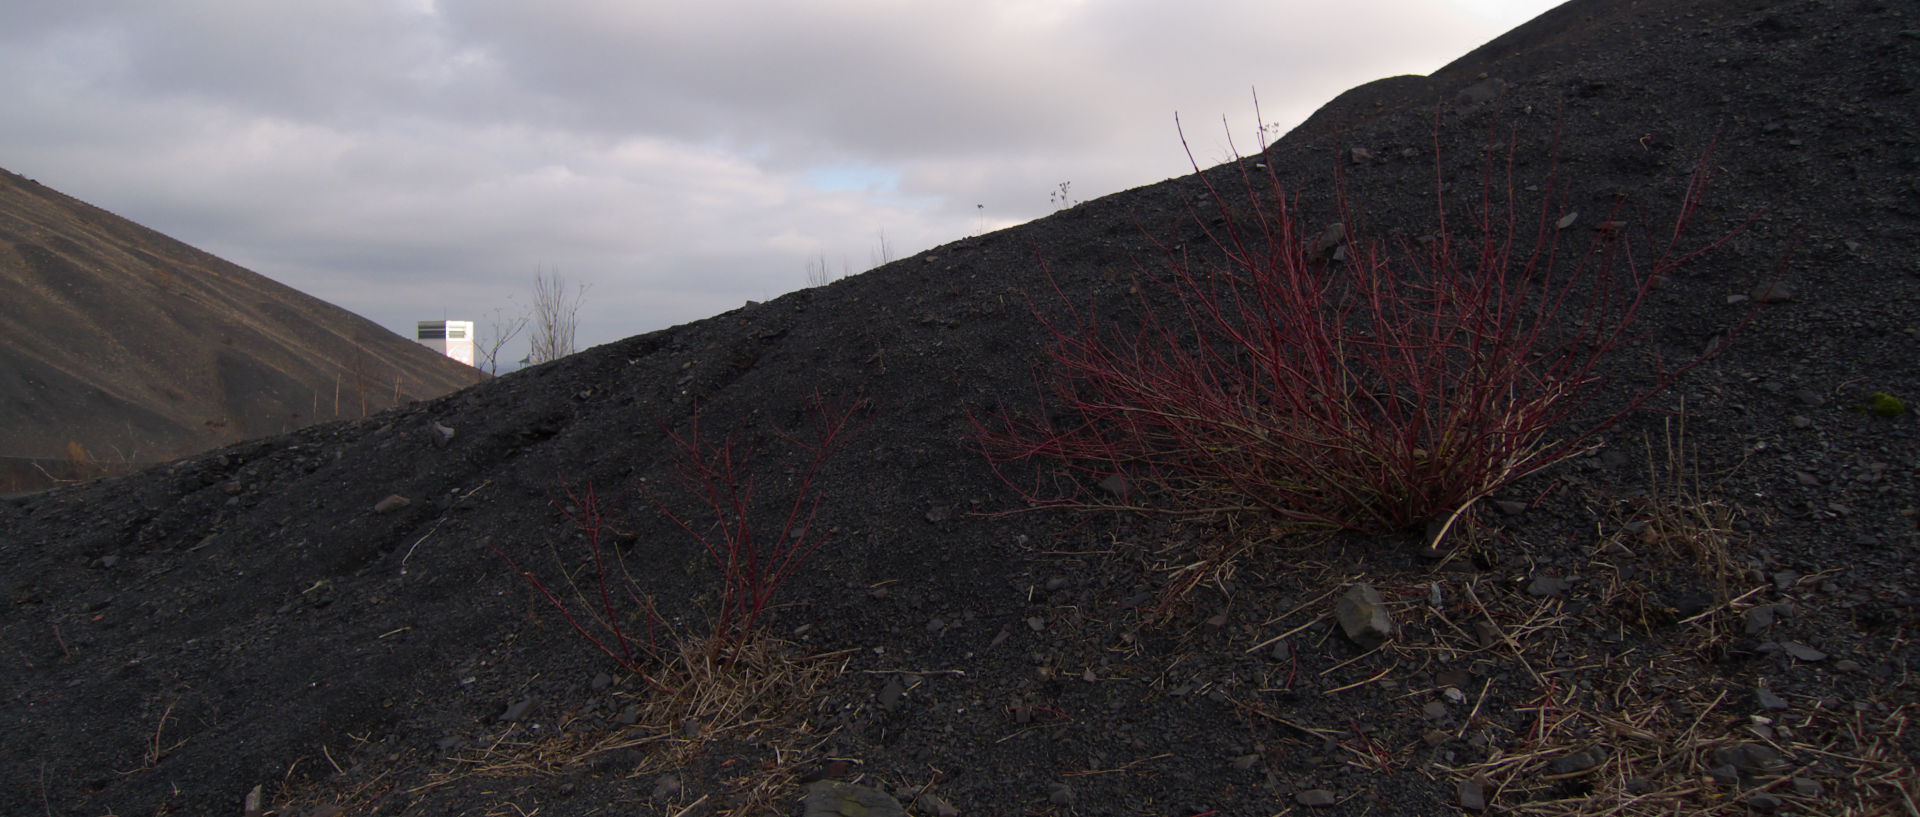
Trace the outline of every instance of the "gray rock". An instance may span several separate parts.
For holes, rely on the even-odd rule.
[[[1371,151],[1364,147],[1351,147],[1349,153],[1351,162],[1356,165],[1364,164],[1370,162],[1373,158]]]
[[[1050,784],[1048,791],[1048,798],[1050,803],[1061,806],[1072,806],[1075,801],[1075,796],[1070,786],[1064,783],[1058,782]]]
[[[1758,811],[1767,812],[1777,811],[1782,806],[1782,801],[1777,797],[1766,791],[1756,791],[1747,796],[1746,801],[1751,808]]]
[[[906,812],[894,798],[882,791],[841,781],[821,780],[808,784],[803,802],[803,817],[906,817]]]
[[[1740,778],[1751,778],[1773,773],[1783,766],[1784,760],[1778,752],[1766,744],[1754,742],[1747,742],[1719,748],[1713,751],[1714,760],[1718,765],[1732,767]]]
[[[1754,694],[1756,704],[1765,710],[1774,711],[1782,711],[1789,708],[1789,703],[1766,687],[1757,687]]]
[[[1525,512],[1528,507],[1528,503],[1514,500],[1499,500],[1494,502],[1495,509],[1504,516],[1515,516]]]
[[[1234,758],[1230,764],[1235,770],[1244,771],[1252,769],[1260,761],[1260,755],[1256,754],[1246,754]]]
[[[916,809],[922,813],[934,817],[957,817],[961,814],[961,810],[936,795],[929,793],[919,795],[914,802]]]
[[[1490,648],[1502,643],[1503,638],[1497,625],[1484,617],[1475,621],[1473,626],[1477,642],[1483,648]]]
[[[498,717],[499,722],[514,722],[523,718],[530,709],[533,702],[532,698],[523,698],[509,704]]]
[[[372,508],[375,513],[384,514],[397,510],[411,504],[411,500],[403,496],[395,494],[386,497],[376,503]]]
[[[1796,794],[1803,797],[1818,798],[1825,794],[1824,786],[1814,779],[1803,777],[1793,777],[1790,784]]]
[[[1754,300],[1763,304],[1788,302],[1794,299],[1795,293],[1792,287],[1783,281],[1777,281],[1766,284],[1758,285],[1747,294]]]
[[[1464,779],[1459,781],[1456,787],[1456,796],[1460,807],[1464,810],[1474,812],[1480,812],[1485,810],[1486,804],[1484,785],[1478,779]]]
[[[1324,789],[1310,789],[1296,794],[1295,799],[1298,804],[1311,808],[1316,808],[1332,806],[1337,802],[1337,797],[1334,792]]]
[[[1797,641],[1786,641],[1781,643],[1781,649],[1789,655],[1798,660],[1809,662],[1818,662],[1827,659],[1827,654]]]
[[[1344,223],[1336,222],[1327,227],[1315,241],[1315,251],[1319,254],[1327,254],[1346,240],[1347,232]]]
[[[1749,608],[1744,615],[1744,627],[1746,635],[1756,635],[1763,632],[1774,624],[1776,617],[1775,605],[1768,604]]]
[[[599,691],[608,688],[613,682],[613,676],[603,672],[595,675],[589,684],[592,690]]]
[[[1423,705],[1422,711],[1426,718],[1437,720],[1444,718],[1448,714],[1447,706],[1440,700],[1429,701]]]
[[[1370,584],[1355,584],[1337,601],[1335,611],[1345,635],[1363,648],[1371,649],[1379,646],[1389,639],[1392,633],[1392,623],[1381,596]]]
[[[1597,746],[1583,751],[1561,756],[1550,762],[1549,767],[1552,772],[1557,775],[1574,774],[1588,771],[1598,766],[1605,756],[1604,751]]]
[[[905,692],[905,687],[900,677],[892,676],[879,694],[880,705],[885,709],[890,711],[898,708]]]
[[[682,791],[683,785],[679,776],[670,773],[660,775],[656,778],[655,785],[650,796],[656,801],[664,801],[672,799]]]
[[[1527,587],[1527,592],[1531,595],[1538,597],[1555,597],[1563,595],[1568,587],[1568,582],[1563,578],[1543,574],[1535,577]]]

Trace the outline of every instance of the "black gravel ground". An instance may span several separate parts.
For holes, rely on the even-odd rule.
[[[827,814],[835,780],[918,814],[1198,815],[1540,813],[1910,814],[1916,799],[1916,552],[1920,430],[1914,415],[1867,411],[1876,393],[1920,401],[1919,19],[1903,3],[1734,0],[1575,0],[1426,78],[1385,81],[1349,91],[1266,153],[1319,231],[1336,165],[1374,236],[1430,234],[1437,126],[1442,176],[1470,192],[1487,133],[1514,134],[1524,186],[1543,172],[1555,129],[1572,209],[1595,215],[1624,200],[1667,219],[1708,144],[1716,171],[1692,240],[1745,229],[1659,286],[1593,417],[1648,380],[1645,351],[1685,360],[1744,322],[1727,351],[1599,439],[1604,446],[1486,501],[1437,554],[1416,537],[1283,536],[1258,516],[1182,520],[1055,511],[1029,513],[971,447],[969,414],[1031,404],[1045,344],[1027,299],[1057,310],[1040,259],[1068,298],[1124,317],[1137,282],[1159,270],[1154,241],[1204,247],[1199,180],[1178,179],[1089,202],[1019,228],[956,242],[831,285],[605,346],[424,404],[228,448],[135,475],[0,502],[0,814],[200,814],[287,814]],[[665,429],[684,429],[696,405],[708,430],[737,429],[765,499],[792,485],[798,463],[777,431],[802,428],[814,392],[866,401],[860,433],[826,468],[818,529],[833,532],[768,613],[768,639],[724,667],[680,666],[654,690],[584,642],[494,551],[511,554],[559,588],[586,550],[563,513],[562,484],[593,485],[616,509],[605,540],[671,625],[697,641],[718,575],[655,505],[676,509]],[[1376,588],[1396,630],[1386,645],[1366,650],[1338,631],[1335,602],[1357,582]],[[1678,458],[1663,440],[1685,418]]]

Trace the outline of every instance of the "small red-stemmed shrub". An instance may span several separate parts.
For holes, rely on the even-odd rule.
[[[827,540],[829,532],[814,525],[824,496],[820,479],[825,464],[844,447],[854,432],[853,421],[862,404],[857,402],[836,408],[816,393],[808,407],[816,427],[811,440],[780,432],[778,436],[798,449],[803,461],[788,471],[794,478],[786,488],[786,502],[767,518],[755,510],[757,484],[746,451],[732,435],[714,444],[702,436],[697,412],[684,432],[664,431],[672,445],[671,482],[687,494],[695,511],[673,511],[673,501],[652,497],[661,514],[694,539],[721,574],[721,587],[710,618],[709,657],[725,660],[752,636],[764,612],[787,580]],[[580,636],[627,671],[665,691],[654,670],[678,653],[660,644],[662,630],[674,638],[650,596],[642,591],[617,552],[609,553],[610,538],[631,538],[610,523],[606,503],[591,484],[578,491],[562,480],[563,497],[552,502],[587,542],[588,564],[566,575],[573,599],[563,597],[538,576],[498,548],[494,548]]]
[[[1569,266],[1558,251],[1576,217],[1561,210],[1557,154],[1543,185],[1536,219],[1524,228],[1515,195],[1513,139],[1506,140],[1504,163],[1495,139],[1486,150],[1468,236],[1450,231],[1445,197],[1436,191],[1437,229],[1429,240],[1404,239],[1393,246],[1354,233],[1304,232],[1297,209],[1272,166],[1237,160],[1247,195],[1237,208],[1193,165],[1226,218],[1217,228],[1199,219],[1221,261],[1204,264],[1171,247],[1165,276],[1143,286],[1139,320],[1117,325],[1065,301],[1064,318],[1044,317],[1053,369],[1042,390],[1042,410],[975,419],[977,442],[998,471],[1036,504],[1188,511],[1261,509],[1293,524],[1370,532],[1397,532],[1448,519],[1494,491],[1587,449],[1595,437],[1705,358],[1654,371],[1651,383],[1599,420],[1562,434],[1562,426],[1596,397],[1606,366],[1634,337],[1630,330],[1658,281],[1726,237],[1683,250],[1685,229],[1707,185],[1710,151],[1701,155],[1668,233],[1632,240],[1618,210],[1593,226],[1592,238]],[[1335,183],[1342,226],[1355,226],[1342,185]],[[1152,304],[1152,286],[1164,286],[1170,308]],[[1436,185],[1443,188],[1435,127]]]
[[[659,642],[659,631],[665,627],[650,596],[644,595],[632,581],[618,581],[626,576],[623,566],[618,574],[609,571],[608,537],[619,538],[620,532],[609,522],[606,506],[591,483],[578,492],[563,479],[560,484],[564,500],[556,498],[552,503],[581,534],[588,547],[591,575],[579,580],[578,572],[566,574],[567,585],[579,601],[578,609],[552,590],[538,575],[495,546],[488,544],[494,553],[510,564],[561,616],[575,632],[630,673],[647,681],[651,686],[662,687],[651,671],[664,658]],[[645,640],[636,636],[623,621],[630,622],[640,618]],[[588,628],[581,617],[596,623],[598,631]]]
[[[823,497],[819,479],[824,465],[847,444],[854,431],[853,420],[861,404],[857,402],[836,409],[816,394],[810,407],[816,429],[812,439],[804,440],[781,431],[780,437],[800,450],[800,463],[789,472],[793,478],[776,527],[761,528],[754,513],[757,485],[749,467],[749,456],[732,435],[715,444],[702,439],[697,413],[685,433],[668,432],[674,447],[673,481],[694,500],[698,514],[677,513],[662,502],[662,513],[696,541],[723,576],[718,608],[712,615],[712,631],[720,645],[736,645],[753,630],[766,608],[795,570],[827,540],[829,532],[814,525]]]

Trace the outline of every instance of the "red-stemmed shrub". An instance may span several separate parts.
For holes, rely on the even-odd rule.
[[[859,401],[838,408],[816,393],[808,406],[816,428],[810,440],[779,432],[778,437],[798,448],[801,462],[787,472],[794,478],[785,488],[786,501],[769,517],[756,512],[756,483],[746,451],[731,434],[716,444],[702,437],[698,412],[690,419],[686,433],[663,429],[672,447],[671,482],[691,498],[692,511],[673,511],[674,499],[650,496],[662,515],[693,538],[720,572],[721,586],[710,617],[709,658],[728,659],[747,640],[782,585],[828,539],[828,532],[814,525],[824,496],[820,479],[824,465],[851,439]],[[493,548],[580,636],[627,671],[666,691],[654,670],[678,652],[661,644],[661,632],[668,629],[651,596],[643,592],[617,550],[608,548],[610,538],[632,538],[611,525],[606,504],[591,484],[578,491],[562,480],[563,496],[552,503],[582,536],[587,545],[588,563],[564,575],[572,598],[557,593],[546,581],[498,548]]]
[[[1247,196],[1233,203],[1194,165],[1225,218],[1217,227],[1200,218],[1219,260],[1203,263],[1181,248],[1168,248],[1165,275],[1143,286],[1138,320],[1112,324],[1060,296],[1064,318],[1045,318],[1052,367],[1039,412],[1002,412],[997,420],[976,418],[976,439],[990,461],[1034,503],[1186,511],[1261,509],[1295,524],[1370,532],[1398,532],[1453,518],[1477,499],[1587,449],[1595,436],[1705,358],[1656,369],[1646,386],[1596,420],[1568,432],[1562,425],[1591,402],[1658,281],[1729,235],[1690,250],[1682,247],[1686,227],[1707,185],[1710,149],[1697,163],[1669,232],[1631,237],[1619,211],[1583,222],[1563,211],[1556,155],[1539,194],[1537,215],[1524,224],[1515,192],[1513,139],[1488,142],[1467,236],[1450,229],[1435,127],[1437,227],[1431,237],[1387,243],[1360,235],[1339,181],[1335,204],[1345,231],[1307,231],[1272,165],[1236,160]],[[1592,232],[1570,265],[1560,252],[1572,228]],[[1014,463],[1035,467],[1016,479]],[[1151,287],[1165,287],[1156,306]]]
[[[646,680],[650,685],[661,687],[650,671],[664,657],[659,646],[659,631],[665,626],[650,596],[643,594],[633,582],[616,580],[626,576],[624,565],[617,575],[609,570],[606,538],[620,534],[608,520],[606,507],[591,482],[578,492],[564,480],[560,482],[565,501],[556,498],[552,503],[579,532],[587,544],[592,574],[583,581],[576,578],[579,572],[565,574],[567,585],[580,602],[579,611],[551,589],[539,576],[496,547],[488,545],[531,585],[562,617],[574,631],[625,670]],[[629,633],[627,609],[640,620],[645,634],[644,641]],[[606,638],[580,621],[582,615],[595,622]]]
[[[824,466],[851,439],[858,402],[835,408],[817,394],[810,405],[815,427],[813,439],[807,440],[782,432],[778,435],[800,451],[799,464],[789,472],[793,476],[777,527],[762,528],[754,513],[757,486],[746,451],[731,434],[716,444],[703,439],[697,413],[685,433],[668,432],[674,447],[673,481],[693,499],[699,514],[677,513],[661,502],[662,512],[697,542],[722,574],[722,588],[711,626],[720,645],[736,644],[751,631],[781,586],[828,538],[828,531],[817,528],[815,522],[823,497],[819,480]]]

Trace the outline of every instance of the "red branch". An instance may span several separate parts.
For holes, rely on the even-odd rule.
[[[1560,226],[1557,144],[1532,227],[1520,228],[1511,135],[1502,161],[1497,140],[1489,140],[1467,241],[1448,231],[1435,124],[1437,236],[1424,243],[1403,239],[1393,254],[1384,242],[1362,238],[1336,171],[1336,203],[1345,229],[1343,265],[1300,228],[1297,207],[1270,164],[1238,163],[1247,194],[1239,218],[1195,162],[1195,172],[1227,218],[1218,229],[1199,220],[1224,262],[1199,265],[1181,248],[1165,248],[1168,275],[1160,281],[1176,308],[1152,306],[1143,286],[1138,323],[1112,327],[1053,288],[1066,308],[1063,320],[1042,316],[1054,367],[1037,414],[975,421],[976,440],[998,472],[1037,505],[1171,510],[1263,509],[1297,524],[1374,532],[1409,530],[1451,516],[1516,480],[1588,449],[1591,439],[1708,357],[1654,373],[1654,383],[1606,418],[1557,439],[1551,434],[1594,397],[1604,362],[1635,337],[1628,332],[1659,279],[1739,230],[1687,252],[1679,246],[1707,182],[1711,151],[1702,154],[1668,236],[1644,235],[1654,257],[1636,253],[1617,211],[1597,224],[1587,249],[1568,270],[1558,257]],[[1083,486],[1097,482],[1118,498],[1091,501]],[[1013,463],[1035,465],[1028,480],[1013,480]]]
[[[702,439],[698,413],[693,416],[685,433],[667,432],[674,445],[674,478],[712,521],[698,525],[694,517],[663,508],[662,513],[699,543],[723,576],[720,606],[711,623],[718,644],[736,643],[752,629],[776,593],[800,565],[825,542],[829,534],[813,525],[822,500],[819,479],[824,464],[848,442],[859,401],[835,410],[817,393],[810,408],[817,426],[815,438],[807,442],[782,432],[780,436],[805,454],[777,529],[759,529],[753,516],[756,483],[749,467],[749,456],[731,435],[714,445]]]
[[[647,630],[645,643],[629,635],[621,623],[622,617],[614,600],[602,539],[612,529],[607,520],[604,507],[591,483],[579,494],[562,479],[561,486],[566,498],[565,505],[556,499],[553,503],[582,534],[588,544],[594,574],[591,587],[598,597],[599,613],[592,613],[592,603],[583,600],[589,615],[612,636],[610,643],[587,628],[566,601],[557,595],[536,575],[489,542],[489,549],[506,561],[556,610],[576,633],[628,671],[658,689],[667,689],[649,673],[649,666],[662,658],[656,637],[661,620],[651,598],[643,595],[629,582],[628,595],[641,611]],[[568,583],[575,584],[569,574]],[[576,595],[581,595],[575,583]]]

